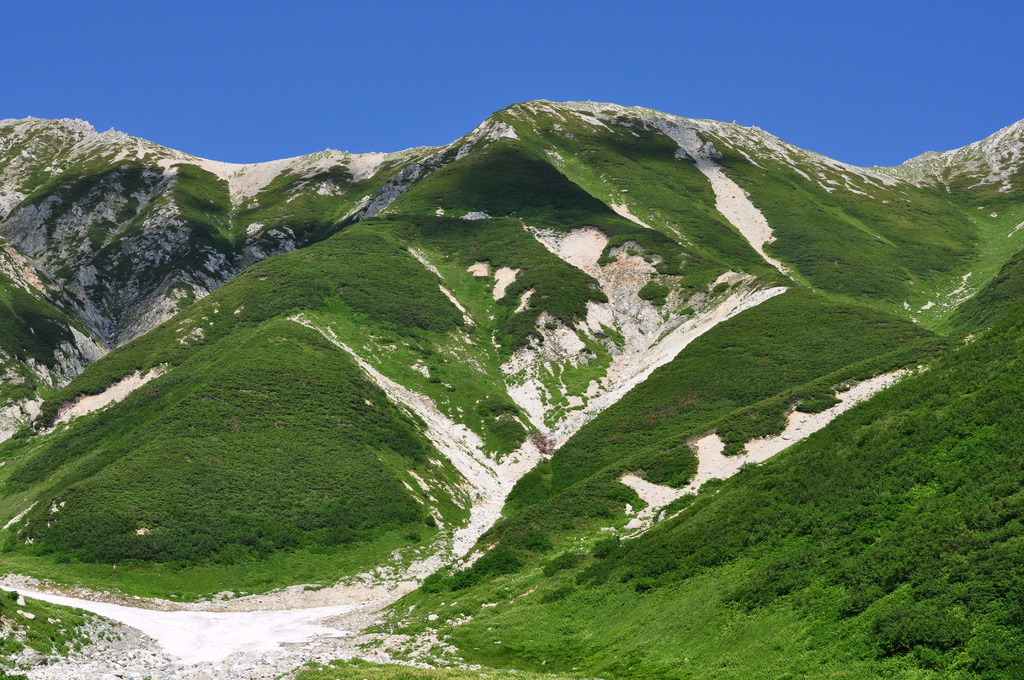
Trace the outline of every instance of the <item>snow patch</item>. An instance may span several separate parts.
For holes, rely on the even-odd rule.
[[[182,664],[191,665],[220,661],[235,653],[244,652],[262,653],[278,649],[283,645],[295,645],[308,642],[318,636],[340,637],[352,633],[320,622],[325,619],[347,613],[357,607],[352,604],[313,608],[276,611],[232,612],[156,611],[74,598],[43,592],[21,589],[23,595],[55,604],[84,609],[135,628],[152,638],[170,655],[179,659]]]

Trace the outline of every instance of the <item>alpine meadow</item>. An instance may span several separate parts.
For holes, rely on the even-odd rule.
[[[450,145],[362,155],[333,150],[251,165],[207,160],[78,120],[9,119],[0,125],[0,677],[389,679],[672,680],[774,678],[1003,679],[1024,674],[1024,120],[958,150],[924,154],[895,167],[855,167],[794,146],[758,128],[602,103],[531,101],[510,105]]]

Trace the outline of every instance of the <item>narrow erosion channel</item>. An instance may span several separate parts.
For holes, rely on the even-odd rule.
[[[635,475],[625,474],[620,481],[634,490],[647,505],[626,528],[639,530],[634,536],[643,532],[653,524],[659,510],[674,501],[688,494],[696,494],[703,484],[713,479],[726,479],[736,474],[744,465],[762,463],[793,444],[822,429],[843,413],[892,385],[912,371],[904,369],[871,378],[835,395],[840,403],[818,413],[803,413],[795,410],[788,414],[786,428],[778,435],[750,440],[746,443],[742,454],[731,456],[724,455],[725,444],[715,432],[698,439],[693,445],[698,456],[698,467],[695,477],[687,486],[678,489],[651,483]]]

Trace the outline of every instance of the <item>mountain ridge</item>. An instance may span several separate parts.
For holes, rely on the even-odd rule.
[[[22,118],[0,119],[0,127],[23,123],[34,124],[62,123],[72,128],[104,138],[104,143],[115,143],[129,140],[142,143],[196,160],[219,164],[231,168],[237,168],[295,161],[328,153],[357,157],[400,154],[423,150],[440,150],[460,141],[463,136],[447,144],[418,146],[392,151],[352,152],[330,148],[307,153],[259,161],[240,163],[202,157],[169,147],[148,139],[131,135],[112,127],[101,133],[87,120],[76,118],[48,118],[27,116]],[[548,105],[593,113],[604,110],[658,117],[668,117],[686,121],[761,133],[775,140],[783,141],[779,137],[756,125],[749,126],[713,119],[687,117],[641,106],[626,106],[608,102],[578,101],[560,101],[537,99],[514,103],[493,113],[477,127],[485,126],[492,117],[515,107],[526,107],[537,104]],[[951,156],[969,149],[987,145],[991,146],[1024,129],[1024,118],[1005,126],[974,142],[942,151],[928,150],[909,157],[897,165],[871,165],[861,166],[834,159],[824,154],[783,142],[787,146],[809,154],[813,154],[848,167],[863,170],[892,170],[916,161]]]

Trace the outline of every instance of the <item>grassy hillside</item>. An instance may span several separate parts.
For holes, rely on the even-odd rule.
[[[143,591],[187,595],[229,588],[251,590],[301,578],[327,579],[341,574],[311,554],[328,551],[348,569],[354,561],[338,556],[361,545],[366,567],[382,553],[366,545],[416,545],[434,537],[434,519],[420,503],[428,502],[446,524],[464,521],[466,499],[454,491],[458,477],[420,434],[420,425],[395,407],[381,391],[364,380],[350,357],[318,333],[291,320],[297,313],[341,339],[387,375],[433,398],[441,410],[479,432],[488,451],[499,457],[515,449],[529,433],[520,412],[507,395],[498,365],[516,348],[537,335],[536,321],[544,311],[571,324],[586,314],[585,301],[604,298],[588,276],[551,254],[514,220],[393,217],[362,222],[317,245],[262,262],[148,334],[104,357],[45,403],[37,427],[52,425],[62,405],[102,392],[125,376],[158,368],[167,372],[118,404],[60,426],[51,434],[21,437],[3,449],[4,512],[9,518],[38,502],[7,538],[5,562],[13,569]],[[466,270],[478,261],[520,270],[504,299],[494,300],[488,283]],[[534,290],[531,309],[516,313],[522,292]],[[441,291],[444,284],[465,303],[469,317]],[[432,491],[419,492],[410,471],[426,480]],[[623,233],[639,230],[626,222]]]
[[[11,441],[3,450],[4,511],[9,517],[39,501],[6,540],[6,561],[85,579],[109,579],[162,592],[178,592],[187,578],[141,580],[112,573],[110,564],[134,565],[146,575],[174,571],[206,574],[190,593],[233,586],[249,590],[267,585],[265,578],[293,580],[279,571],[279,554],[305,554],[294,566],[310,576],[307,560],[327,568],[319,577],[341,574],[309,553],[363,550],[365,567],[382,554],[366,544],[383,541],[393,547],[423,543],[434,535],[435,520],[409,471],[430,480],[433,510],[448,523],[465,519],[464,498],[452,491],[458,477],[423,438],[419,425],[363,377],[351,358],[317,333],[288,319],[295,311],[319,312],[322,322],[343,319],[412,337],[457,329],[463,319],[439,290],[435,278],[406,252],[364,228],[351,230],[318,248],[291,253],[284,262],[270,260],[146,336],[105,357],[46,403],[42,423],[53,422],[60,405],[101,391],[130,373],[163,366],[167,373],[114,406],[60,426],[54,433]],[[394,298],[369,297],[366,292],[380,285],[364,278],[379,273],[389,257],[389,274],[398,276],[405,288],[390,286]],[[254,563],[265,564],[274,576],[256,574],[242,587]]]
[[[101,564],[157,563],[178,570],[215,564],[250,565],[282,551],[335,551],[392,534],[405,536],[414,544],[431,537],[435,521],[402,483],[411,468],[433,479],[450,474],[430,461],[431,451],[410,420],[394,408],[381,391],[365,381],[354,364],[315,332],[281,319],[233,336],[230,350],[221,348],[133,394],[119,405],[83,418],[60,432],[7,448],[4,487],[8,507],[13,497],[24,504],[40,500],[6,544],[13,557],[32,554],[43,562]],[[450,500],[440,511],[457,518],[462,513]]]
[[[824,173],[819,166],[760,158],[756,167],[749,159],[754,150],[734,146],[725,137],[717,141],[726,172],[745,189],[773,227],[776,240],[767,246],[769,252],[791,266],[813,287],[878,305],[934,327],[946,329],[944,320],[959,303],[981,288],[1020,247],[1023,234],[1013,230],[1024,216],[1019,199],[999,195],[982,198],[990,193],[976,187],[959,186],[954,189],[936,185],[889,184],[859,180],[851,173]]]
[[[0,372],[4,377],[0,385],[0,407],[18,400],[35,397],[42,390],[53,387],[42,382],[28,364],[53,368],[58,362],[57,351],[61,344],[73,342],[67,316],[39,295],[28,291],[9,277],[0,272],[0,318],[4,319],[0,326]]]
[[[612,238],[611,246],[619,245],[630,238],[661,258],[659,269],[665,273],[676,273],[692,259],[674,240],[659,232],[645,229],[616,214],[608,205],[594,197],[559,171],[546,156],[520,141],[500,140],[431,174],[396,201],[387,211],[391,214],[434,215],[439,209],[446,215],[461,217],[471,212],[483,212],[493,217],[512,217],[526,225],[563,231],[584,226],[594,226]]]
[[[951,315],[950,324],[952,328],[966,332],[980,330],[1000,320],[1018,304],[1024,293],[1024,252],[1020,252],[1008,261],[985,287],[974,296],[963,304]]]
[[[566,680],[585,677],[575,674],[567,674],[533,673],[518,671],[448,669],[426,669],[400,665],[375,664],[356,660],[349,662],[336,661],[329,665],[299,672],[296,680],[478,680],[483,677],[498,680]]]
[[[835,403],[832,393],[837,385],[870,377],[923,359],[943,344],[912,324],[864,307],[829,302],[805,291],[791,291],[727,321],[692,343],[679,356],[585,426],[557,452],[526,475],[510,494],[504,517],[482,540],[484,545],[499,546],[467,572],[432,577],[424,587],[439,592],[462,589],[496,571],[515,571],[558,545],[569,544],[578,532],[624,522],[624,505],[644,506],[632,490],[617,481],[625,473],[635,473],[653,483],[681,487],[691,481],[698,464],[689,443],[713,430],[736,450],[749,439],[778,433],[784,427],[786,414],[794,407],[815,413]]]
[[[450,147],[366,159],[327,151],[261,180],[181,155],[172,164],[154,150],[128,161],[104,147],[73,167],[25,172],[25,195],[0,227],[17,247],[32,250],[63,288],[56,303],[21,286],[10,266],[0,270],[0,401],[47,396],[33,428],[0,448],[0,567],[60,581],[179,599],[334,580],[381,565],[416,560],[466,522],[476,492],[443,454],[447,445],[487,466],[573,430],[572,417],[596,404],[704,321],[761,302],[710,329],[593,419],[519,481],[471,565],[439,571],[388,615],[404,633],[437,632],[460,651],[454,660],[528,671],[615,678],[881,677],[998,678],[1020,676],[1024,639],[1018,506],[1021,381],[1016,377],[1023,328],[1020,176],[997,188],[954,174],[916,183],[818,158],[755,130],[634,110],[528,103],[508,108]],[[919,363],[928,368],[769,461],[670,504],[652,529],[627,539],[624,526],[645,504],[621,479],[627,472],[672,490],[687,486],[698,470],[693,441],[715,431],[733,455],[749,440],[781,433],[790,411],[820,412],[835,404],[837,388]],[[715,191],[693,156],[720,164],[765,215],[776,236],[765,249],[792,269],[792,280],[770,267],[717,209]],[[176,309],[174,317],[95,362],[65,388],[37,377],[60,365],[54,352],[86,318],[113,344]],[[311,678],[463,677],[467,673],[340,664],[305,672]],[[102,410],[62,423],[68,406],[153,370],[159,376]],[[701,132],[689,156],[672,139]],[[781,283],[791,289],[775,298],[754,297]],[[57,163],[48,142],[40,156]]]
[[[1017,508],[1024,472],[1015,457],[1024,424],[1014,406],[1024,395],[1015,365],[1021,352],[1024,309],[1018,306],[997,327],[966,346],[950,348],[925,372],[894,387],[769,461],[706,490],[681,514],[635,539],[573,542],[510,575],[493,577],[472,589],[460,591],[454,604],[445,596],[417,596],[417,610],[437,612],[442,620],[468,614],[473,620],[442,631],[468,661],[503,667],[559,669],[578,667],[581,671],[621,678],[874,677],[1008,678],[1019,676],[1024,623],[1019,611],[1021,564],[1017,551],[1023,531]],[[413,631],[425,624],[418,619],[407,622]]]

